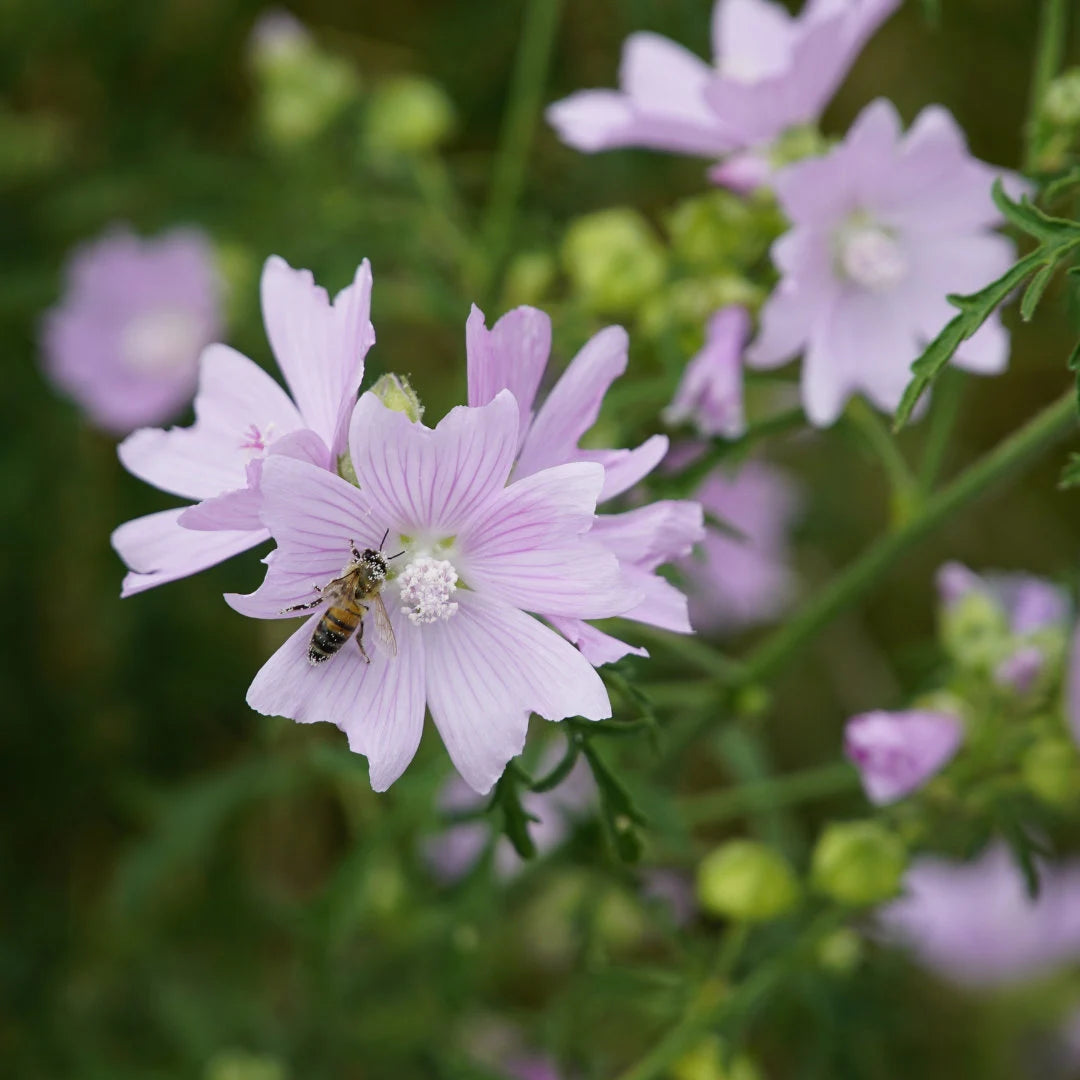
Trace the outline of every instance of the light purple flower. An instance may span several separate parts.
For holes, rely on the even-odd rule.
[[[575,820],[586,814],[595,803],[596,789],[591,772],[582,758],[577,763],[560,785],[551,791],[522,793],[521,803],[526,812],[538,820],[529,823],[529,832],[539,856],[552,851],[567,837]],[[423,846],[423,856],[436,878],[447,883],[457,882],[474,867],[491,842],[492,830],[488,820],[480,818],[448,827],[436,836],[428,837]],[[438,805],[444,813],[458,813],[480,810],[486,801],[456,775],[447,781],[438,797]],[[507,837],[499,836],[495,845],[494,864],[496,874],[503,879],[512,878],[525,864]],[[561,751],[543,757],[534,775],[543,776],[559,763]]]
[[[194,424],[189,428],[137,430],[120,445],[119,457],[130,472],[164,491],[198,502],[196,506],[167,510],[125,523],[113,533],[112,544],[131,570],[122,584],[124,596],[195,573],[270,538],[259,516],[259,478],[267,455],[286,454],[333,469],[345,447],[348,417],[362,378],[365,354],[375,339],[370,320],[371,271],[366,259],[357,270],[353,283],[330,302],[325,290],[315,285],[310,271],[293,269],[275,255],[268,260],[261,279],[262,305],[269,341],[293,398],[256,363],[225,345],[212,345],[202,353]]]
[[[820,427],[833,423],[850,395],[863,392],[880,410],[894,411],[910,378],[911,364],[955,313],[946,295],[976,291],[1004,272],[1014,260],[1014,244],[991,230],[1002,221],[990,195],[993,181],[1001,172],[969,156],[963,134],[947,110],[934,106],[923,110],[905,136],[893,104],[880,99],[863,109],[843,142],[824,157],[789,166],[776,176],[776,191],[793,228],[774,243],[772,257],[783,277],[762,311],[759,337],[747,348],[746,361],[756,368],[774,368],[803,353],[802,398],[809,420]],[[956,353],[956,365],[981,374],[1000,374],[1008,363],[1008,335],[996,314]]]
[[[580,449],[579,442],[596,422],[608,387],[627,369],[629,340],[625,330],[615,325],[601,330],[582,347],[534,413],[535,398],[550,355],[551,327],[549,316],[535,308],[519,307],[506,314],[488,331],[481,311],[474,306],[467,324],[469,405],[484,405],[503,389],[510,390],[518,404],[520,419],[520,449],[513,473],[518,480],[540,469],[575,461],[600,462],[605,472],[601,503],[627,492],[657,466],[668,450],[667,437],[653,436],[634,449]],[[620,514],[599,514],[592,535],[618,557],[626,586],[641,595],[640,603],[623,613],[624,618],[680,633],[691,633],[686,597],[655,571],[660,565],[687,554],[704,533],[701,506],[689,501],[660,501]],[[628,654],[647,655],[646,650],[630,645],[576,618],[552,611],[548,620],[594,664],[610,663]]]
[[[289,617],[284,609],[318,599],[313,587],[327,584],[351,561],[350,545],[377,549],[388,529],[387,552],[404,552],[382,592],[398,645],[393,657],[376,635],[368,663],[351,641],[322,666],[309,664],[307,647],[322,613],[316,611],[268,661],[249,688],[247,702],[260,713],[338,724],[348,735],[350,748],[368,757],[372,787],[381,792],[397,779],[416,753],[427,706],[457,770],[473,789],[484,794],[523,746],[531,711],[553,721],[579,715],[592,720],[611,715],[607,692],[591,664],[561,637],[525,612],[598,619],[628,610],[639,598],[624,582],[617,559],[589,534],[605,475],[601,465],[587,461],[542,468],[507,485],[519,443],[519,406],[508,391],[479,408],[455,407],[433,430],[385,406],[371,393],[363,395],[353,411],[348,442],[358,488],[333,473],[284,455],[267,457],[261,473],[262,518],[277,542],[262,586],[253,595],[225,597],[238,612],[261,618]]]
[[[550,106],[546,116],[564,142],[585,153],[630,146],[711,157],[740,153],[712,174],[715,180],[741,188],[756,185],[768,176],[767,146],[789,129],[817,121],[868,38],[899,5],[900,0],[810,0],[797,18],[770,0],[717,0],[712,13],[713,67],[669,39],[650,33],[635,33],[625,42],[619,74],[620,91],[584,90]]]
[[[162,423],[186,408],[195,389],[199,352],[220,332],[220,282],[209,239],[196,229],[174,229],[155,238],[141,239],[126,228],[114,228],[97,240],[75,250],[66,267],[66,291],[58,304],[46,313],[41,330],[45,370],[54,383],[84,409],[94,426],[121,436],[142,425]]]
[[[1029,896],[1023,876],[1005,845],[993,844],[974,862],[964,863],[929,857],[917,859],[905,878],[906,895],[883,910],[879,918],[889,936],[908,945],[921,962],[949,980],[968,987],[1002,986],[1028,980],[1080,959],[1080,862],[1040,865],[1040,893],[1035,900]]]
[[[693,881],[683,872],[671,869],[655,868],[644,871],[640,894],[647,901],[657,904],[666,910],[672,924],[679,928],[689,924],[697,913],[698,908]]]
[[[1064,695],[1065,719],[1075,741],[1080,745],[1080,626],[1074,633],[1067,660]]]
[[[721,468],[712,472],[695,494],[705,509],[738,532],[739,536],[710,526],[696,554],[679,560],[678,566],[689,585],[691,623],[697,631],[735,632],[775,619],[786,609],[795,594],[795,579],[790,564],[789,533],[801,503],[795,485],[783,472],[768,464],[750,461],[732,477]]]
[[[707,437],[721,436],[733,440],[745,432],[743,396],[742,352],[750,331],[750,315],[742,306],[730,306],[717,311],[707,323],[705,345],[688,364],[673,400],[663,414],[665,422],[672,425],[692,421],[700,435]]]
[[[851,717],[845,728],[845,755],[857,766],[868,799],[876,805],[885,805],[899,800],[916,790],[950,761],[958,749],[963,737],[963,727],[955,716],[938,712],[912,710],[897,712],[876,711]]]
[[[515,1058],[507,1062],[505,1067],[508,1076],[515,1080],[563,1080],[563,1077],[552,1060],[545,1057],[527,1056]]]

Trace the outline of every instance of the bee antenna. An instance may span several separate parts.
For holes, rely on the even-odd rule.
[[[403,550],[396,554],[387,558],[387,562],[388,561],[395,559],[407,553]]]
[[[381,541],[378,550],[381,552],[389,533],[389,528],[387,528]]]

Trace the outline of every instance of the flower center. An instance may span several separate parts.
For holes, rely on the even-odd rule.
[[[194,369],[198,351],[203,344],[201,322],[189,312],[173,308],[158,308],[139,314],[129,321],[123,330],[120,342],[120,353],[124,363],[128,368],[141,374],[165,376],[179,374],[188,369]]]
[[[239,445],[239,449],[250,451],[249,459],[263,455],[275,438],[275,430],[276,426],[273,422],[269,422],[261,428],[253,423],[242,434],[242,441]]]
[[[452,564],[446,560],[422,556],[413,560],[398,577],[403,611],[414,625],[420,625],[450,618],[458,609],[458,604],[449,600],[457,588],[458,575]]]
[[[838,237],[837,252],[839,268],[842,275],[855,284],[873,292],[885,292],[895,287],[908,273],[908,262],[901,247],[890,232],[874,224],[856,224],[842,229]]]

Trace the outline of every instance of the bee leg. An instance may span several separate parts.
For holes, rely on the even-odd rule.
[[[364,628],[364,621],[362,618],[358,626],[355,640],[356,640],[361,654],[365,662],[370,664],[371,661],[365,649],[362,641]]]

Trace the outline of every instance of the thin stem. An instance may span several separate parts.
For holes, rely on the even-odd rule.
[[[765,680],[777,672],[829,622],[873,587],[881,576],[919,541],[931,533],[957,510],[984,494],[987,489],[1026,463],[1039,452],[1065,435],[1076,423],[1075,391],[1071,387],[1068,392],[1029,421],[949,484],[930,496],[915,515],[895,531],[882,537],[750,654],[742,668],[743,680],[752,682]]]
[[[528,0],[520,37],[507,108],[503,122],[489,201],[482,232],[487,250],[486,286],[498,272],[510,244],[514,217],[524,183],[529,152],[542,102],[548,68],[559,20],[562,0]]]
[[[889,481],[892,491],[894,520],[901,521],[911,512],[917,487],[914,475],[900,451],[895,438],[877,412],[862,399],[857,397],[850,402],[847,413],[848,419],[857,430],[866,444],[879,460]]]
[[[768,810],[855,791],[860,785],[856,771],[848,763],[835,763],[791,774],[742,784],[724,790],[685,797],[678,802],[681,817],[690,825],[723,823],[736,818]]]
[[[1025,170],[1030,173],[1037,169],[1043,134],[1040,118],[1042,105],[1048,86],[1060,70],[1065,57],[1067,25],[1067,0],[1044,0],[1039,26],[1029,103],[1024,164]]]
[[[935,390],[924,450],[919,472],[919,487],[924,496],[932,491],[945,461],[949,444],[959,412],[964,388],[966,384],[964,375],[958,370],[950,368],[943,372]]]

